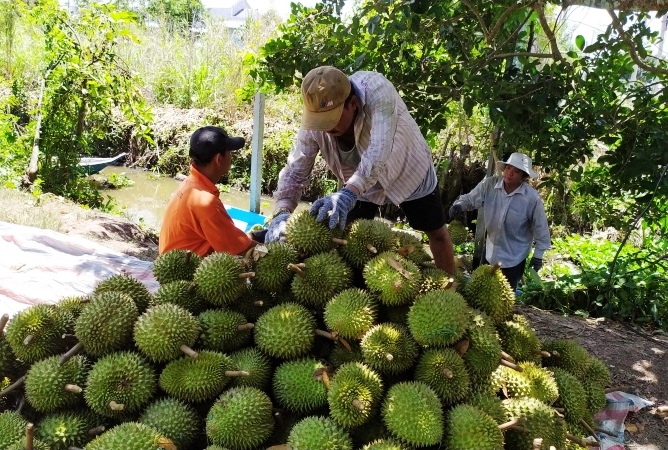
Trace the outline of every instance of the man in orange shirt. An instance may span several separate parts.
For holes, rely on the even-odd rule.
[[[246,144],[243,137],[231,137],[221,128],[213,126],[205,126],[195,131],[190,140],[191,173],[181,184],[171,198],[166,209],[159,236],[159,253],[162,254],[173,249],[191,250],[203,257],[215,252],[224,252],[241,256],[258,243],[249,235],[236,227],[219,197],[220,193],[215,184],[224,175],[228,174],[232,161],[232,152],[241,148]]]

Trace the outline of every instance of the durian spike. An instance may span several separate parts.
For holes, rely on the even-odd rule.
[[[501,365],[509,368],[514,370],[518,372],[523,372],[523,371],[522,367],[519,366],[504,359],[501,359],[500,364]]]
[[[64,390],[68,392],[78,394],[82,392],[83,390],[80,386],[73,384],[67,384],[64,386]]]
[[[388,361],[392,361],[394,358],[394,357],[391,353],[387,353],[386,352],[385,357]]]
[[[109,402],[109,408],[114,411],[122,411],[124,408],[124,404],[120,404],[112,400],[112,401]]]
[[[79,342],[72,347],[72,348],[62,355],[59,361],[59,364],[62,365],[69,360],[83,349],[83,344]]]
[[[501,432],[505,431],[509,429],[514,428],[518,426],[522,426],[525,422],[525,418],[521,417],[519,418],[515,418],[511,420],[510,421],[499,425],[498,427]]]
[[[597,435],[594,429],[582,418],[580,418],[579,422],[591,435],[596,441],[600,443],[600,440]]]
[[[344,239],[336,238],[332,238],[332,242],[339,245],[347,245],[348,243],[348,241]]]
[[[409,244],[395,250],[399,255],[404,256],[405,256],[414,252],[415,250],[414,246]]]
[[[533,441],[532,446],[532,450],[541,450],[543,439],[541,438],[535,438]]]
[[[196,359],[198,357],[198,353],[194,350],[192,349],[188,346],[184,344],[180,346],[180,350],[188,356],[194,359]]]
[[[9,315],[6,313],[1,316],[0,318],[0,334],[4,334],[4,329],[9,320]]]
[[[18,379],[12,384],[10,385],[2,391],[0,391],[0,397],[4,397],[5,396],[19,387],[22,386],[25,381],[25,375]]]
[[[503,359],[512,363],[516,363],[515,359],[510,355],[507,353],[503,351],[502,351],[501,355]]]
[[[490,275],[492,275],[501,268],[501,263],[499,262],[496,263],[490,266]]]
[[[240,325],[237,327],[238,331],[246,331],[250,330],[254,328],[254,324],[252,323],[248,323]]]
[[[96,436],[103,433],[106,429],[105,426],[101,425],[97,426],[88,430],[88,434],[91,436]]]
[[[33,450],[34,448],[35,427],[33,423],[28,423],[26,426],[26,438],[25,449],[28,450]]]
[[[333,333],[322,330],[316,329],[315,332],[316,335],[335,341],[337,340],[337,338]]]
[[[467,339],[465,339],[460,341],[452,347],[460,356],[463,356],[467,351],[471,342]]]
[[[352,402],[352,405],[356,408],[361,411],[364,411],[366,408],[364,404],[358,399],[354,399]]]
[[[34,336],[35,335],[29,334],[24,338],[23,343],[23,345],[27,345],[26,346],[30,344],[34,338]]]
[[[446,378],[451,379],[452,379],[454,375],[452,371],[448,368],[444,368],[443,371],[442,371]]]
[[[593,447],[600,447],[600,443],[596,441],[590,441],[585,439],[581,439],[569,433],[566,434],[567,439],[581,446],[586,448]]]
[[[306,268],[306,267],[305,263],[293,264],[295,263],[289,263],[287,267],[290,270],[300,276],[304,276],[303,272]]]
[[[375,246],[371,245],[373,244],[368,244],[367,247],[368,251],[372,253],[373,254],[377,254],[378,252],[378,251]]]
[[[232,378],[235,377],[246,377],[250,375],[249,372],[245,371],[225,371],[225,376]]]
[[[247,279],[255,277],[255,272],[246,272],[239,274],[238,278],[239,277],[241,279]]]

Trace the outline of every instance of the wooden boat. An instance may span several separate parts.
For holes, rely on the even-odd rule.
[[[90,175],[98,173],[107,166],[116,164],[128,154],[124,152],[112,157],[81,157],[78,164],[83,170],[87,175]]]

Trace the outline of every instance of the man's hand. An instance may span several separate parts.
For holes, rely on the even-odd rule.
[[[463,211],[463,208],[461,204],[453,204],[448,213],[450,221],[451,220],[457,218],[462,215]]]
[[[329,214],[329,228],[333,229],[338,225],[341,229],[345,228],[348,213],[353,209],[357,200],[357,195],[351,190],[345,187],[340,191],[319,199],[314,202],[310,210],[311,215],[317,215],[316,220],[322,222],[326,220]]]
[[[279,242],[285,242],[286,223],[291,214],[290,212],[284,211],[276,215],[271,221],[269,225],[264,239],[264,243]]]
[[[542,268],[543,264],[542,258],[532,257],[529,264],[531,268],[532,268],[537,272]]]

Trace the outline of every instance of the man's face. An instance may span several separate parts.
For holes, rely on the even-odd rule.
[[[509,164],[506,164],[503,170],[504,183],[508,186],[513,188],[518,186],[521,184],[524,177],[524,172],[517,168]]]
[[[216,156],[218,159],[218,166],[220,170],[222,177],[228,174],[231,167],[232,161],[232,151],[223,151]]]
[[[332,129],[326,132],[331,135],[336,137],[341,136],[347,132],[350,128],[354,126],[354,120],[356,115],[357,109],[357,97],[353,96],[344,108],[340,119],[336,126]]]

